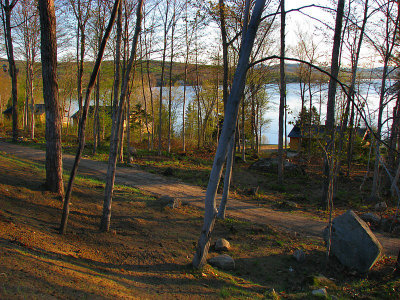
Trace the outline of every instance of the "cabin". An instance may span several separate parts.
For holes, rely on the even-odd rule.
[[[295,125],[288,135],[289,139],[290,137],[289,144],[290,150],[298,152],[301,150],[302,140],[301,128],[297,125]]]
[[[34,110],[35,122],[45,123],[45,105],[43,104],[34,104]],[[3,114],[7,120],[11,120],[12,118],[12,106],[3,111]]]
[[[302,150],[303,139],[307,140],[311,137],[312,140],[320,140],[324,137],[325,133],[325,125],[311,125],[311,127],[307,126],[304,131],[301,129],[300,125],[295,125],[289,133],[288,136],[290,138],[289,143],[290,150],[298,152]],[[366,128],[356,128],[356,136],[362,137],[363,142],[367,142],[369,135],[369,130]],[[335,130],[338,132],[341,129],[338,125]]]

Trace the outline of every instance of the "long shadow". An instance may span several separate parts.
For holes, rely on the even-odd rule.
[[[185,286],[190,283],[193,284],[194,279],[174,278],[166,278],[160,275],[155,275],[158,273],[164,273],[170,275],[176,273],[190,272],[191,268],[187,265],[183,265],[172,263],[160,263],[151,265],[129,264],[121,264],[107,263],[85,258],[77,258],[72,256],[54,252],[35,247],[29,247],[17,241],[0,238],[0,244],[4,249],[21,251],[22,252],[27,252],[37,257],[42,259],[41,262],[52,266],[58,264],[50,261],[57,261],[70,264],[87,270],[89,271],[77,270],[76,268],[70,267],[64,265],[63,268],[82,273],[91,276],[98,276],[98,274],[104,277],[112,276],[112,280],[128,288],[132,288],[132,284],[125,281],[138,282],[156,287],[167,285]],[[216,285],[209,279],[203,279],[199,280],[195,280],[196,285],[200,286],[205,284],[212,285]],[[127,271],[146,273],[143,275],[132,275],[121,273],[115,271],[123,269]],[[183,291],[177,292],[187,295],[196,294],[206,296],[207,293],[192,291]],[[98,273],[93,275],[92,271]]]

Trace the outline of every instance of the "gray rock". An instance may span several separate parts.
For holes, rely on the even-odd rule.
[[[360,216],[360,217],[363,221],[368,222],[375,225],[379,224],[380,220],[380,217],[377,215],[373,213],[365,213]]]
[[[305,255],[304,251],[303,251],[299,249],[298,249],[293,253],[293,257],[299,262],[303,262],[305,259]]]
[[[233,270],[235,267],[235,263],[232,257],[228,256],[230,255],[223,254],[215,257],[208,260],[208,263],[213,266],[219,268],[223,270]]]
[[[180,200],[174,198],[166,195],[162,196],[161,196],[158,200],[161,205],[161,206],[165,207],[169,207],[173,209],[178,208],[179,208],[181,204]]]
[[[332,225],[332,235],[331,252],[344,266],[362,273],[369,271],[371,267],[375,264],[380,257],[383,249],[381,245],[366,223],[355,214],[352,210],[348,210],[347,212],[335,218]],[[324,239],[327,243],[329,232],[328,227],[324,230]]]
[[[230,243],[225,239],[221,238],[217,240],[215,244],[215,250],[218,251],[228,251],[230,248]]]
[[[321,297],[327,298],[328,296],[328,294],[325,288],[321,288],[321,289],[314,290],[312,291],[312,295],[316,296]]]

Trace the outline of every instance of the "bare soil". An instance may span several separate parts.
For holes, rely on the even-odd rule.
[[[292,299],[310,299],[312,290],[327,285],[329,294],[347,298],[396,299],[400,290],[400,279],[392,275],[394,260],[384,257],[367,277],[351,273],[332,261],[327,265],[321,240],[280,231],[272,226],[260,225],[229,219],[217,223],[213,238],[224,237],[231,241],[232,249],[229,253],[236,261],[235,271],[226,272],[207,266],[203,271],[193,270],[190,264],[202,223],[202,213],[195,208],[185,205],[178,209],[162,208],[155,197],[130,187],[117,186],[113,203],[112,228],[110,233],[98,232],[104,188],[103,183],[95,180],[78,179],[73,194],[68,233],[60,236],[57,231],[61,213],[61,199],[53,194],[42,190],[44,171],[40,165],[1,153],[0,158],[0,249],[0,299],[65,299],[88,298],[93,299],[139,298],[144,299],[165,298],[169,299],[226,298],[259,299],[279,296]],[[306,262],[300,263],[293,259],[292,254],[295,249],[302,249],[306,254]],[[331,279],[329,284],[310,281],[310,276],[322,274]],[[218,254],[211,248],[210,257]]]

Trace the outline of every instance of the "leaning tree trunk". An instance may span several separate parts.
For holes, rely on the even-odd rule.
[[[233,168],[235,153],[235,133],[234,133],[230,142],[227,157],[226,170],[224,180],[223,193],[219,208],[217,217],[221,219],[225,219],[226,211],[226,205],[228,200],[231,180]],[[245,9],[243,19],[242,33],[242,37],[241,44],[243,44],[244,38],[246,34],[248,26],[249,17],[250,11],[250,0],[246,0],[245,5]],[[242,124],[244,129],[244,113],[243,111],[242,120]],[[242,109],[244,109],[244,97],[242,96],[243,100],[243,104]],[[218,90],[217,92],[217,108],[218,106]],[[243,152],[244,154],[245,148],[243,144]],[[242,157],[244,162],[246,157]],[[244,130],[243,132],[243,139],[244,137]]]
[[[79,142],[77,151],[74,163],[72,167],[67,189],[64,200],[63,207],[63,211],[59,233],[63,235],[66,231],[67,223],[69,215],[69,208],[72,189],[73,184],[77,171],[80,160],[81,159],[85,144],[85,131],[86,123],[89,107],[89,102],[90,98],[101,64],[102,60],[105,50],[106,44],[111,32],[121,0],[116,0],[114,4],[113,9],[111,13],[110,19],[104,34],[90,79],[86,92],[84,109],[82,113],[80,122],[79,123]]]
[[[237,123],[239,105],[244,89],[250,54],[252,50],[256,34],[262,13],[265,4],[265,0],[257,0],[254,7],[252,16],[244,41],[241,46],[240,56],[227,106],[225,112],[225,117],[221,135],[210,176],[205,199],[205,208],[204,223],[202,228],[195,255],[192,262],[195,268],[200,268],[205,265],[210,244],[211,235],[215,222],[217,213],[215,200],[217,189],[221,176],[223,163],[227,153],[228,146],[235,132],[235,127]]]
[[[128,89],[129,79],[134,60],[136,57],[136,51],[139,35],[141,30],[142,14],[143,0],[140,0],[138,4],[137,11],[136,27],[132,43],[131,53],[127,67],[125,71],[122,83],[121,93],[116,118],[115,127],[113,128],[112,137],[114,138],[111,142],[106,181],[105,193],[103,207],[103,212],[101,220],[100,229],[102,231],[108,231],[110,226],[111,214],[112,197],[114,185],[116,168],[117,154],[119,141],[118,135],[119,129],[122,125],[123,110]]]
[[[46,143],[46,178],[45,185],[47,189],[60,195],[63,195],[64,191],[62,172],[62,156],[61,133],[61,120],[60,107],[58,99],[57,66],[56,22],[54,3],[53,0],[40,0],[38,4],[39,8],[41,29],[41,54],[42,66],[43,88],[43,95],[45,103],[46,117],[46,127],[45,131]]]

